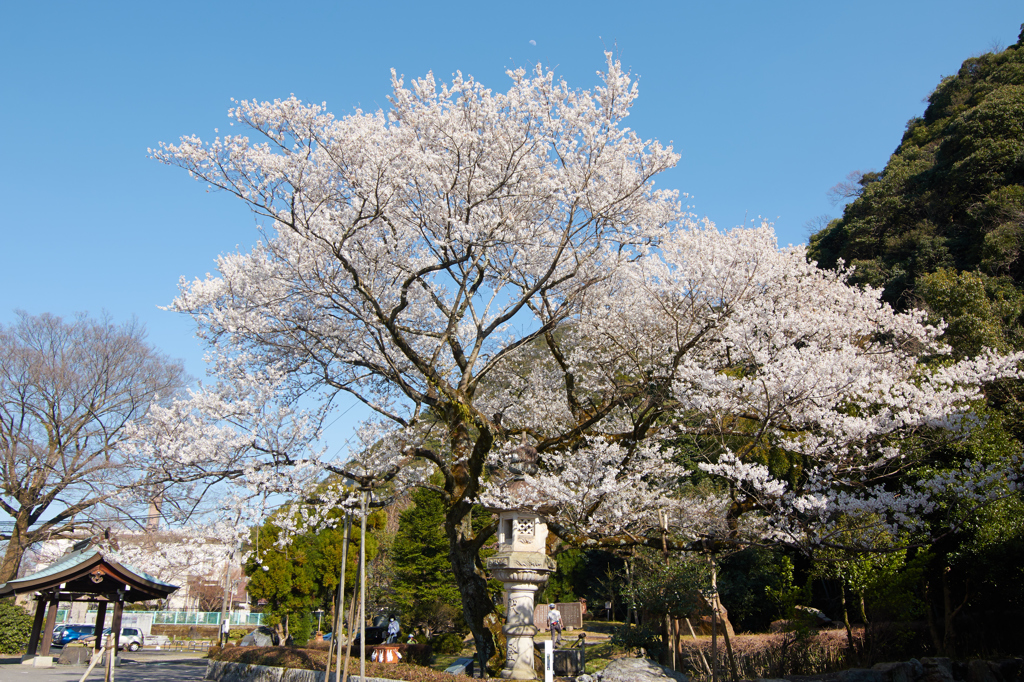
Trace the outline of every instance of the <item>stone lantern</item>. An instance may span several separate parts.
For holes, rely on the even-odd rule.
[[[536,593],[556,568],[556,562],[546,554],[547,526],[543,517],[534,509],[495,509],[499,517],[498,538],[498,552],[486,560],[489,573],[502,582],[508,595],[506,623],[503,629],[507,641],[506,666],[499,676],[506,679],[532,680],[537,678],[534,668],[534,638],[538,631],[533,620]],[[536,471],[537,452],[531,447],[525,444],[517,448],[517,461],[509,467],[513,477],[501,486],[514,500],[517,496],[516,489],[524,486],[522,478],[515,476]]]
[[[538,631],[533,620],[536,593],[556,567],[555,561],[546,555],[547,527],[542,517],[535,513],[520,511],[501,511],[499,515],[499,552],[487,559],[488,572],[503,583],[508,596],[506,624],[503,629],[507,642],[506,665],[500,676],[506,679],[532,680],[537,678],[534,668],[534,638]]]

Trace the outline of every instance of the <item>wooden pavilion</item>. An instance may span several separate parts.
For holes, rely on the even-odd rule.
[[[0,585],[0,597],[28,594],[35,594],[37,605],[25,661],[49,655],[59,602],[97,602],[95,651],[103,647],[101,635],[108,605],[114,604],[111,626],[116,651],[121,628],[122,611],[125,602],[137,602],[155,599],[164,599],[179,588],[136,569],[108,558],[96,548],[82,548],[64,555],[57,562],[38,572]]]

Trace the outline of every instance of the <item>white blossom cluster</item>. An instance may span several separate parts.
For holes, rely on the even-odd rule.
[[[969,428],[971,406],[984,382],[1019,376],[1020,355],[985,354],[962,362],[930,362],[949,353],[920,312],[895,313],[873,289],[849,286],[846,272],[820,271],[800,247],[779,249],[771,225],[725,231],[682,212],[678,193],[654,188],[653,176],[675,164],[677,154],[623,126],[638,89],[611,56],[599,88],[573,91],[549,70],[512,71],[509,92],[497,94],[459,73],[448,83],[394,77],[390,109],[335,118],[325,108],[295,100],[238,103],[230,114],[245,134],[161,145],[152,155],[240,198],[265,220],[260,243],[250,252],[222,255],[215,276],[183,283],[172,308],[192,315],[210,348],[215,384],[154,415],[158,430],[139,434],[137,447],[160,452],[185,486],[214,471],[245,486],[253,496],[318,489],[327,497],[347,499],[342,483],[324,493],[324,471],[361,480],[389,476],[401,486],[423,484],[430,471],[441,472],[450,505],[482,501],[492,506],[544,508],[566,530],[582,536],[649,534],[670,518],[673,536],[696,539],[725,532],[804,544],[821,541],[839,514],[878,512],[890,524],[913,524],[939,489],[954,490],[964,478],[936,480],[933,489],[891,493],[862,481],[885,473],[900,457],[900,439],[925,428]],[[376,412],[360,435],[362,447],[349,463],[328,462],[313,447],[337,395],[352,395]],[[702,471],[718,482],[718,492],[678,493],[689,472],[679,460],[684,439],[701,443]],[[797,490],[753,456],[768,447],[802,457],[804,470]],[[537,462],[511,494],[501,470],[523,443],[537,450]],[[1004,473],[994,471],[964,488],[982,491]]]

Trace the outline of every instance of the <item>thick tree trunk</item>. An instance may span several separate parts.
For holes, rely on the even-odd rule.
[[[275,627],[278,633],[280,646],[284,646],[287,639],[290,634],[289,625],[289,614],[282,614],[279,622]]]
[[[28,515],[20,512],[15,518],[14,526],[0,567],[0,585],[16,578],[23,556],[31,541],[28,535]]]
[[[485,621],[487,617],[494,609],[484,577],[478,572],[476,564],[476,551],[465,548],[463,539],[455,537],[451,543],[449,556],[460,592],[464,616],[473,636],[477,651],[477,659],[485,677],[487,663],[495,652],[494,638]],[[450,539],[456,530],[448,525]]]
[[[449,541],[449,558],[460,593],[464,618],[473,636],[482,677],[488,677],[487,664],[496,651],[494,636],[486,621],[494,609],[482,568],[478,566],[479,539],[475,538],[472,527],[472,505],[469,501],[476,495],[483,473],[483,464],[493,443],[493,435],[486,429],[481,429],[475,440],[471,438],[461,406],[452,406],[453,413],[448,424],[452,434],[450,444],[457,464],[450,470],[445,472],[445,488],[451,503],[446,512],[445,531]]]

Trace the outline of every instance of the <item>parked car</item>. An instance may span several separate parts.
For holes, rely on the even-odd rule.
[[[120,634],[118,641],[119,648],[126,648],[130,651],[134,652],[142,648],[145,644],[145,636],[143,632],[137,628],[131,627],[123,627]],[[105,636],[110,633],[111,628],[104,628],[103,635]]]
[[[126,648],[130,651],[137,651],[145,645],[145,634],[140,630],[133,627],[123,627],[118,642],[118,649],[124,649]],[[95,643],[95,636],[82,637],[83,642]],[[104,629],[101,636],[105,640],[111,631],[110,627]]]
[[[58,646],[63,646],[71,642],[94,635],[95,630],[95,626],[87,624],[65,624],[54,629],[52,641],[53,645]]]
[[[379,627],[365,627],[367,646],[383,644],[387,639],[387,626]],[[353,648],[361,647],[361,641],[360,632],[356,631],[352,644]]]

